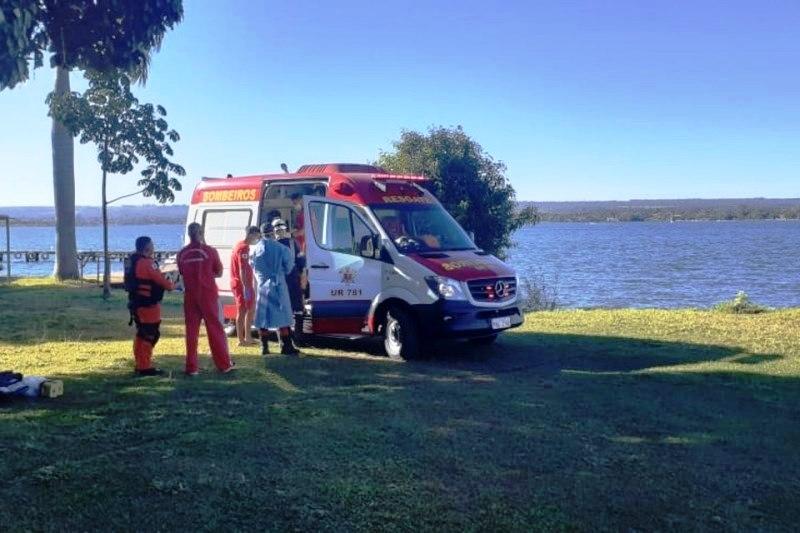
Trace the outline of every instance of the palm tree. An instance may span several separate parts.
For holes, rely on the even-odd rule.
[[[137,79],[145,79],[150,51],[160,44],[165,33],[183,18],[182,0],[103,0],[37,0],[20,2],[11,0],[0,3],[0,20],[4,21],[5,38],[0,40],[0,89],[11,88],[29,78],[31,61],[34,68],[43,66],[45,53],[53,53],[50,62],[56,69],[55,96],[70,92],[69,73],[71,69],[105,71],[120,69],[137,72]],[[54,119],[51,136],[53,164],[54,202],[56,214],[56,263],[54,274],[58,279],[73,279],[79,276],[75,230],[74,146],[72,137],[63,125]]]
[[[58,280],[69,279],[77,279],[79,274],[75,227],[75,193],[74,170],[74,141],[73,136],[67,128],[57,119],[53,117],[51,134],[53,173],[54,201],[56,220],[56,260],[53,274]],[[54,95],[58,96],[70,93],[69,71],[63,67],[57,67]]]

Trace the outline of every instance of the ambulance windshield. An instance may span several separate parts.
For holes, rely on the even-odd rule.
[[[464,250],[471,250],[475,248],[468,235],[449,214],[439,204],[409,204],[382,204],[370,206],[388,235],[393,241],[401,253],[436,252]]]

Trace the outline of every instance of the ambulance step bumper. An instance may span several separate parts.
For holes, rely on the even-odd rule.
[[[486,336],[519,326],[525,321],[518,305],[495,308],[477,307],[468,302],[446,301],[447,300],[428,305],[420,305],[414,306],[423,334],[446,338],[465,338]]]

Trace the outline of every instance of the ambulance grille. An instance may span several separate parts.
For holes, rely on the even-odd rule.
[[[468,281],[469,290],[473,300],[481,302],[503,302],[511,300],[515,297],[517,292],[516,279],[512,277],[505,277],[501,278],[493,278]]]

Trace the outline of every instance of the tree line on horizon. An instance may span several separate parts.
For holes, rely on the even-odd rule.
[[[685,200],[688,206],[652,207],[632,206],[620,207],[618,202],[536,202],[520,201],[515,204],[518,211],[526,207],[534,207],[540,221],[555,222],[626,222],[657,221],[661,222],[702,220],[707,221],[732,220],[800,220],[800,199],[794,201],[788,200],[774,200],[765,202],[776,205],[764,205],[764,201],[745,202],[731,206],[728,201],[719,201],[720,205],[710,206],[691,205],[697,201]],[[184,224],[188,205],[184,204],[166,205],[123,205],[109,208],[110,221],[117,225]],[[0,212],[11,216],[15,226],[52,226],[56,220],[53,207],[0,207]],[[76,225],[81,226],[99,226],[102,221],[100,208],[93,206],[79,206],[76,215]],[[702,200],[703,204],[713,204],[716,200]]]
[[[615,202],[609,202],[610,206],[603,206],[596,202],[588,202],[592,207],[582,206],[575,202],[574,207],[556,211],[548,209],[545,203],[532,203],[538,207],[540,221],[558,222],[636,222],[657,221],[661,222],[684,221],[721,221],[744,220],[800,220],[800,201],[794,204],[758,205],[743,203],[737,205],[693,206],[646,207],[636,206],[614,206]]]

